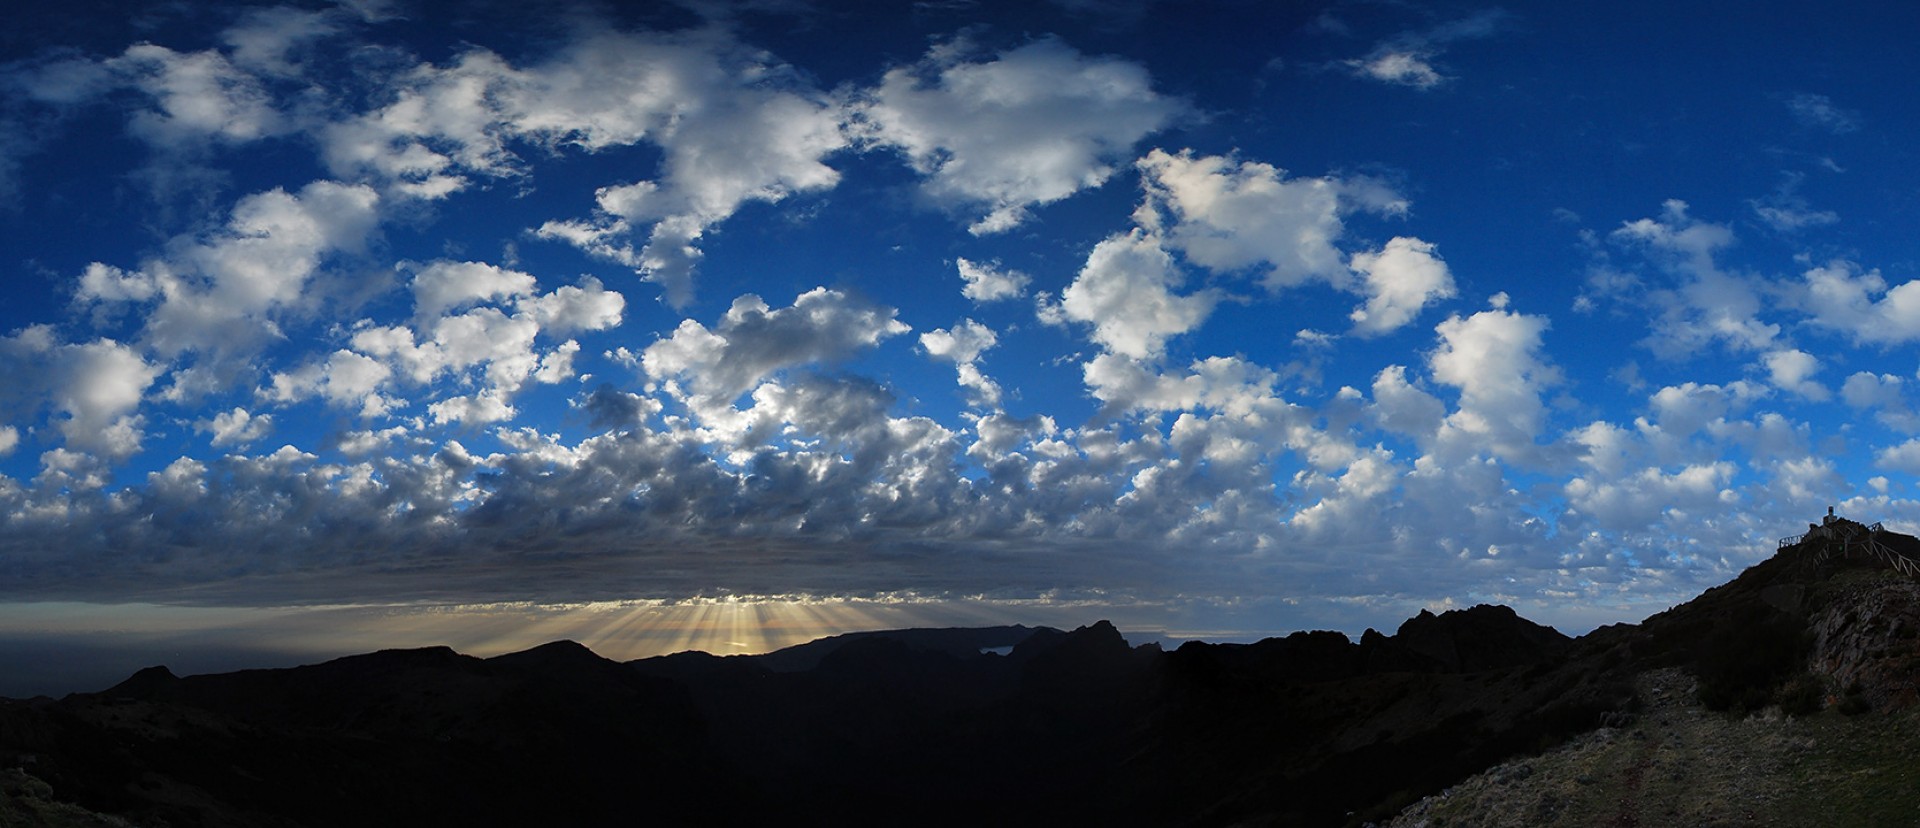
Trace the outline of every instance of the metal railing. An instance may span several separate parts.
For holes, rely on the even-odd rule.
[[[1783,549],[1815,540],[1825,541],[1816,552],[1815,563],[1822,563],[1837,555],[1851,555],[1857,553],[1879,560],[1903,575],[1920,578],[1920,562],[1880,542],[1879,536],[1886,531],[1880,522],[1856,529],[1860,525],[1847,521],[1840,521],[1811,528],[1810,532],[1780,538],[1778,548]]]

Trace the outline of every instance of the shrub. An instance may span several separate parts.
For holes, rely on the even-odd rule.
[[[1698,696],[1703,705],[1712,710],[1746,711],[1759,709],[1773,700],[1775,689],[1803,663],[1810,643],[1808,631],[1798,618],[1757,605],[1734,613],[1706,637],[1694,667],[1699,683]]]
[[[1871,705],[1866,698],[1864,688],[1859,681],[1854,681],[1846,689],[1845,693],[1835,708],[1844,715],[1852,716],[1867,712],[1871,709]]]
[[[1786,683],[1777,696],[1777,700],[1783,712],[1791,716],[1802,716],[1816,713],[1822,709],[1825,695],[1825,685],[1816,677],[1803,672]]]

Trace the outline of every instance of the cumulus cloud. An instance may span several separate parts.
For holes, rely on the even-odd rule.
[[[538,232],[634,267],[644,279],[661,285],[669,304],[681,308],[691,301],[693,269],[702,255],[697,244],[707,231],[749,201],[778,202],[796,193],[825,190],[838,183],[839,173],[824,163],[824,157],[847,146],[841,110],[819,93],[714,78],[713,67],[702,67],[700,73],[677,82],[696,88],[678,92],[695,100],[671,102],[687,108],[670,113],[652,138],[666,152],[661,178],[602,188],[596,192],[596,217],[590,222],[558,221],[545,224]],[[623,239],[641,228],[650,228],[645,246],[635,252]],[[782,77],[777,67],[732,68],[731,73]]]
[[[1666,434],[1683,438],[1698,433],[1720,422],[1731,414],[1738,412],[1767,393],[1764,388],[1744,381],[1737,381],[1726,385],[1704,384],[1690,382],[1661,388],[1649,397],[1649,405],[1655,421]]]
[[[1804,307],[1812,324],[1840,332],[1858,343],[1886,345],[1900,344],[1920,339],[1920,281],[1907,281],[1890,287],[1878,270],[1863,271],[1851,261],[1836,260],[1803,273]]]
[[[1896,445],[1884,447],[1876,451],[1874,461],[1876,466],[1883,469],[1911,475],[1920,474],[1920,438],[1914,438]]]
[[[1671,511],[1698,512],[1709,510],[1718,505],[1735,472],[1735,465],[1727,460],[1683,467],[1670,473],[1658,468],[1643,468],[1632,474],[1609,479],[1605,478],[1574,477],[1564,487],[1570,504],[1584,516],[1613,531],[1628,531],[1645,525],[1649,516]]]
[[[75,297],[85,305],[153,304],[144,319],[143,342],[162,354],[174,356],[193,352],[220,370],[231,370],[263,345],[283,335],[278,324],[283,316],[303,310],[310,299],[308,288],[330,257],[361,249],[376,225],[378,196],[368,187],[316,180],[293,194],[279,188],[241,198],[222,229],[203,237],[176,238],[165,255],[132,272],[98,262],[89,266],[79,281]]]
[[[0,458],[11,454],[18,448],[20,441],[20,432],[15,426],[0,426]]]
[[[958,382],[981,404],[991,407],[1000,404],[1001,388],[980,370],[976,362],[982,353],[997,344],[998,338],[993,330],[972,319],[967,319],[950,329],[936,329],[920,335],[920,345],[933,357],[954,363],[958,374]]]
[[[182,53],[154,44],[141,44],[128,48],[123,55],[107,61],[106,66],[125,82],[151,97],[153,107],[133,114],[131,131],[158,146],[173,149],[191,141],[214,139],[232,142],[252,141],[284,129],[281,118],[273,106],[271,97],[254,76],[236,67],[222,54],[215,51]]]
[[[415,311],[417,319],[434,319],[451,310],[484,300],[497,300],[530,295],[538,281],[530,274],[501,268],[487,263],[436,261],[418,270],[411,279],[411,288],[415,298]]]
[[[618,326],[621,322],[626,300],[619,292],[607,290],[599,280],[585,275],[577,285],[562,286],[546,294],[529,296],[515,305],[524,312],[530,312],[543,329],[551,335],[567,335],[580,332],[603,330]]]
[[[883,340],[910,331],[909,327],[895,319],[895,309],[878,307],[839,291],[819,287],[799,295],[790,307],[773,309],[755,294],[739,296],[711,330],[693,319],[683,320],[672,335],[646,348],[641,355],[642,368],[655,380],[682,383],[687,393],[711,403],[726,404],[775,372],[791,366],[845,359]]]
[[[433,403],[428,408],[432,421],[437,425],[452,423],[470,425],[482,425],[509,420],[518,415],[516,409],[505,401],[499,391],[488,389],[475,394],[453,397]]]
[[[1060,306],[1066,319],[1093,325],[1092,338],[1110,351],[1135,358],[1158,356],[1167,338],[1192,330],[1203,322],[1219,299],[1209,291],[1183,295],[1174,292],[1185,280],[1156,235],[1136,230],[1130,234],[1110,236],[1095,247],[1076,279],[1062,292]]]
[[[440,261],[417,267],[411,284],[416,309],[410,325],[380,325],[365,319],[353,326],[348,348],[289,371],[275,372],[265,396],[282,404],[317,397],[339,406],[358,406],[362,417],[383,416],[407,404],[394,387],[399,382],[430,390],[445,377],[459,378],[461,385],[482,384],[481,393],[455,395],[428,405],[428,414],[441,423],[497,422],[515,415],[509,401],[527,382],[554,384],[572,377],[580,343],[566,336],[616,327],[621,321],[625,299],[588,276],[579,284],[540,294],[534,276],[484,263]]]
[[[1657,266],[1678,280],[1673,286],[1657,285],[1640,292],[1637,298],[1654,311],[1647,345],[1663,357],[1680,358],[1715,343],[1740,351],[1769,350],[1780,333],[1779,326],[1761,319],[1768,287],[1760,277],[1724,270],[1718,265],[1716,255],[1736,241],[1729,226],[1695,220],[1684,201],[1670,200],[1664,203],[1661,217],[1628,221],[1610,235],[1613,242],[1649,253]]]
[[[1383,369],[1375,375],[1371,388],[1372,406],[1369,412],[1380,428],[1413,438],[1423,448],[1430,446],[1445,419],[1447,412],[1445,403],[1409,378],[1405,366],[1393,365]]]
[[[58,467],[88,480],[105,473],[102,461],[119,462],[138,452],[146,435],[146,417],[139,411],[149,389],[166,368],[148,361],[138,349],[106,337],[82,344],[63,343],[51,327],[39,324],[0,338],[0,372],[9,380],[0,386],[0,416],[10,421],[0,439],[5,454],[13,452],[21,443],[20,423],[32,434],[44,414],[48,425],[60,434],[63,444],[44,455],[59,459]]]
[[[1547,414],[1542,398],[1544,389],[1558,382],[1561,374],[1546,358],[1542,337],[1548,326],[1548,319],[1494,308],[1465,318],[1453,316],[1436,327],[1441,344],[1427,359],[1434,380],[1458,389],[1458,407],[1445,419],[1442,442],[1456,443],[1468,453],[1489,451],[1512,460],[1532,460],[1536,453],[1536,439],[1542,436]]]
[[[45,354],[58,365],[52,373],[55,378],[51,392],[52,408],[63,417],[54,421],[67,446],[120,461],[141,449],[144,419],[137,411],[147,391],[164,369],[149,362],[134,349],[116,341],[103,339],[80,345],[58,345]]]
[[[978,263],[961,258],[956,261],[959,274],[965,284],[962,290],[963,295],[976,303],[984,303],[1023,297],[1031,280],[1029,276],[1016,270],[1004,269],[998,262]]]
[[[1908,433],[1920,432],[1920,416],[1915,413],[1907,400],[1905,391],[1906,381],[1899,376],[1861,371],[1850,375],[1844,382],[1841,389],[1841,398],[1849,407],[1859,411],[1872,411],[1876,419],[1891,428]]]
[[[1148,73],[1136,64],[1114,58],[1085,56],[1056,40],[1046,38],[983,60],[969,61],[965,50],[953,44],[936,47],[920,65],[889,70],[860,108],[865,140],[872,147],[897,148],[926,180],[926,191],[944,204],[986,211],[968,227],[976,235],[1003,232],[1026,221],[1031,207],[1048,204],[1105,182],[1136,143],[1169,122],[1184,107],[1154,91]]]
[[[324,360],[315,360],[295,370],[275,373],[270,380],[270,386],[264,393],[267,399],[284,403],[318,397],[337,407],[356,408],[362,417],[381,417],[401,402],[378,392],[392,375],[392,369],[377,359],[354,351],[342,349],[334,352]]]
[[[574,401],[574,405],[588,413],[590,427],[604,431],[635,427],[662,410],[662,404],[653,398],[617,389],[608,384],[602,384],[581,398]]]
[[[1385,334],[1406,325],[1429,303],[1456,295],[1454,283],[1446,264],[1434,254],[1434,245],[1412,237],[1394,237],[1379,252],[1354,254],[1348,266],[1362,277],[1368,297],[1367,303],[1351,313],[1355,333],[1364,336]]]
[[[1810,378],[1820,370],[1819,360],[1812,355],[1797,349],[1783,349],[1769,352],[1762,357],[1762,363],[1768,372],[1770,382],[1776,387],[1808,400],[1821,401],[1831,397],[1828,389]]]
[[[1243,415],[1275,397],[1273,387],[1280,377],[1272,370],[1237,357],[1210,357],[1192,362],[1185,371],[1162,372],[1147,364],[1115,354],[1101,354],[1084,366],[1083,372],[1089,391],[1104,403],[1109,413],[1186,411],[1207,408]]]
[[[848,145],[841,107],[763,52],[745,47],[720,29],[706,28],[671,34],[602,32],[569,44],[547,58],[519,66],[488,50],[473,48],[446,66],[422,66],[398,82],[392,102],[377,111],[329,126],[323,136],[328,162],[336,175],[372,178],[398,194],[437,200],[471,185],[473,176],[500,177],[525,174],[520,145],[596,150],[647,143],[663,151],[658,177],[599,188],[591,218],[550,220],[537,233],[635,268],[643,278],[661,286],[669,303],[681,307],[691,300],[700,238],[748,201],[777,202],[793,194],[832,188],[839,176],[823,159]]]
[[[1405,213],[1407,202],[1385,186],[1367,179],[1288,178],[1285,171],[1261,162],[1237,162],[1222,156],[1198,156],[1186,151],[1174,155],[1156,148],[1138,162],[1148,197],[1136,217],[1146,228],[1164,229],[1168,245],[1202,266],[1222,272],[1265,265],[1264,282],[1276,290],[1318,280],[1343,288],[1350,277],[1335,244],[1344,231],[1342,215],[1357,209],[1390,215]]]
[[[244,446],[260,439],[271,431],[273,419],[270,414],[255,415],[240,407],[236,407],[230,410],[217,413],[210,419],[197,420],[195,424],[196,431],[210,432],[209,444],[218,448],[234,446]]]

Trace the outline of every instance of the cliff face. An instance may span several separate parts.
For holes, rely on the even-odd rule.
[[[1810,623],[1814,638],[1810,666],[1817,672],[1829,677],[1841,693],[1852,691],[1876,708],[1901,708],[1920,703],[1920,582],[1878,578],[1839,586],[1831,603],[1815,614]]]

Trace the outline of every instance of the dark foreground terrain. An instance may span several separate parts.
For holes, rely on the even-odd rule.
[[[1252,644],[1133,648],[1105,621],[1069,632],[1021,627],[853,633],[761,656],[719,657],[693,652],[619,664],[568,641],[484,660],[442,648],[386,651],[290,669],[181,677],[155,666],[104,692],[0,703],[0,825],[268,826],[321,825],[738,825],[768,822],[849,825],[1357,825],[1402,814],[1401,824],[1642,824],[1639,806],[1578,808],[1536,792],[1521,805],[1552,807],[1502,823],[1519,806],[1488,794],[1483,772],[1543,763],[1617,733],[1676,733],[1674,695],[1711,722],[1847,722],[1793,736],[1800,765],[1820,762],[1822,733],[1895,732],[1910,725],[1920,667],[1920,585],[1892,562],[1809,540],[1674,610],[1572,639],[1494,606],[1414,617],[1392,634],[1302,633]],[[1847,825],[1846,814],[1777,800],[1720,817],[1688,810],[1690,824],[1768,824],[1767,813],[1819,813]],[[1687,770],[1668,767],[1605,795],[1624,802]],[[1920,763],[1897,743],[1866,759],[1845,751],[1852,764]],[[1883,553],[1920,554],[1920,540],[1880,532]],[[1666,755],[1667,765],[1717,761],[1698,752]]]

